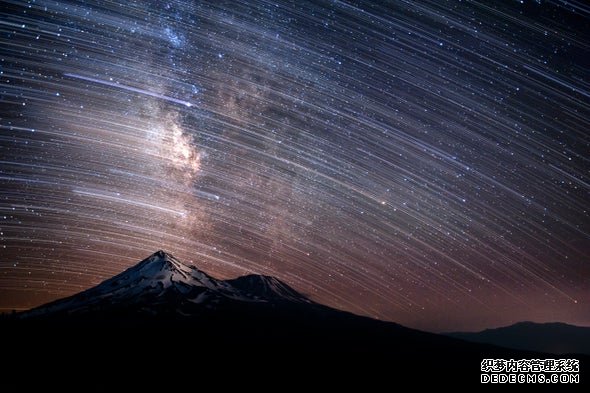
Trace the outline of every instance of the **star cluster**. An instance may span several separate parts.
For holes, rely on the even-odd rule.
[[[541,1],[394,1],[390,2],[302,1],[36,1],[4,0],[0,15],[0,309],[24,309],[89,288],[161,248],[221,278],[252,272],[275,275],[317,301],[359,313],[429,330],[477,329],[528,320],[590,324],[589,196],[590,188],[590,9],[581,2]]]

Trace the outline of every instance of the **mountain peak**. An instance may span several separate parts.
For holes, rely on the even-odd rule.
[[[182,275],[191,275],[193,269],[194,270],[199,271],[195,267],[184,264],[170,254],[162,250],[159,250],[136,265],[125,271],[128,272],[136,270],[146,273],[150,272],[153,274],[157,274],[162,271],[177,271],[182,272]]]
[[[289,299],[295,301],[308,301],[305,297],[287,284],[272,276],[251,274],[249,275],[243,276],[227,281],[231,286],[254,296],[261,298]]]
[[[189,269],[192,267],[181,262],[172,255],[162,250],[159,250],[154,253],[134,266],[131,267],[131,269],[143,267],[147,265],[152,265],[154,264],[162,267],[171,266],[183,266]]]
[[[177,313],[184,316],[202,312],[203,307],[210,309],[222,304],[240,302],[251,303],[310,302],[308,299],[281,281],[273,277],[258,275],[249,275],[230,280],[217,280],[193,266],[186,265],[164,250],[159,250],[132,267],[92,288],[71,297],[57,301],[27,312],[24,316],[38,316],[59,313],[73,314],[86,313],[99,309],[108,310],[120,309],[129,310],[134,309],[140,312],[147,310],[158,313]]]

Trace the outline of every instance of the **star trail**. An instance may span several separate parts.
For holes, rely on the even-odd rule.
[[[590,161],[590,7],[576,1],[408,1],[374,2],[320,1],[8,1],[0,2],[0,311],[22,310],[89,288],[160,249],[223,279],[250,272],[274,275],[317,301],[346,310],[433,331],[482,329],[527,320],[590,324]]]

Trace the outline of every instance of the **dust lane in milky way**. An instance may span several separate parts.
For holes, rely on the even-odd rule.
[[[428,330],[477,329],[528,320],[590,324],[589,205],[590,53],[589,8],[580,2],[521,2],[394,1],[389,3],[324,1],[185,2],[181,1],[71,2],[3,0],[0,21],[0,310],[22,309],[77,292],[96,284],[161,248],[221,278],[252,272],[274,275],[322,303]]]

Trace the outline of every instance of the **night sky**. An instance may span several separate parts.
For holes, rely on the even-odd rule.
[[[274,275],[321,303],[431,331],[482,329],[527,320],[590,324],[590,8],[581,1],[428,1],[354,2],[328,1],[84,1],[9,1],[0,4],[0,311],[25,309],[84,290],[119,272],[161,248],[221,279],[249,273]]]

